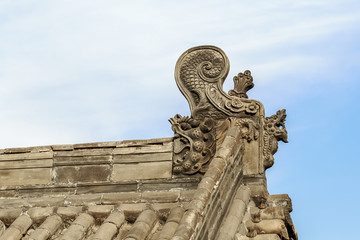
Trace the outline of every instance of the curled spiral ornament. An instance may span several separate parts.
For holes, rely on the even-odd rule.
[[[220,48],[213,46],[198,46],[188,50],[182,54],[177,62],[175,70],[175,80],[180,90],[189,103],[192,115],[198,110],[203,110],[209,107],[208,104],[205,93],[206,89],[210,86],[216,86],[218,89],[222,89],[222,85],[229,71],[229,61],[226,55]]]

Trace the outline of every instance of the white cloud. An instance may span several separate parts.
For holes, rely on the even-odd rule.
[[[255,82],[259,87],[269,85],[281,86],[286,79],[278,76],[298,74],[307,68],[315,74],[337,64],[336,60],[315,51],[312,55],[304,53],[297,49],[312,47],[311,43],[323,41],[334,35],[348,32],[357,27],[360,15],[353,1],[271,1],[240,1],[187,1],[175,2],[153,1],[135,1],[129,2],[113,1],[0,1],[0,106],[3,110],[0,125],[4,134],[0,143],[2,147],[22,145],[61,143],[102,139],[131,137],[131,131],[150,129],[166,129],[159,132],[171,134],[170,125],[165,120],[177,112],[187,114],[188,105],[179,92],[173,79],[174,64],[181,53],[194,45],[213,44],[222,47],[229,56],[232,68],[225,87],[231,88],[231,76],[250,67],[256,77]],[[300,84],[298,80],[287,82],[288,97],[296,98]],[[312,84],[313,78],[302,78],[301,85]]]

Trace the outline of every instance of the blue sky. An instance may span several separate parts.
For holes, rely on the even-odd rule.
[[[360,77],[360,1],[338,1],[187,1],[95,1],[91,0],[65,1],[0,0],[0,127],[1,131],[0,148],[146,138],[168,137],[173,135],[168,119],[177,113],[189,115],[188,104],[177,88],[173,77],[175,64],[179,56],[190,47],[207,44],[216,45],[224,50],[230,59],[230,73],[224,85],[226,91],[232,88],[232,76],[247,69],[251,70],[254,77],[255,88],[249,91],[248,97],[262,101],[268,116],[283,108],[287,109],[287,128],[289,135],[289,144],[280,143],[274,166],[267,173],[270,194],[288,193],[293,200],[294,209],[292,216],[301,240],[354,238],[358,237],[359,193],[358,129]]]

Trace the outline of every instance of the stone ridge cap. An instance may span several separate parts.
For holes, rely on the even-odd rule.
[[[191,237],[204,214],[205,209],[211,198],[211,196],[217,189],[223,178],[222,177],[230,163],[231,159],[235,157],[243,149],[243,145],[239,141],[241,134],[240,128],[236,126],[231,126],[227,132],[224,139],[219,148],[216,152],[211,162],[207,171],[201,180],[197,188],[189,205],[186,206],[185,212],[171,240],[179,240],[192,239]]]
[[[161,144],[168,143],[173,141],[173,137],[168,137],[166,138],[143,139],[118,141],[100,142],[70,144],[48,145],[42,146],[20,147],[0,149],[0,155],[7,154],[32,153],[38,153],[56,151],[69,151],[77,149],[112,148],[120,148],[133,147],[151,145]]]

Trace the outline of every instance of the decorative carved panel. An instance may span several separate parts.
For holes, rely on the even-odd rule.
[[[274,159],[273,155],[277,152],[278,146],[278,141],[282,141],[287,143],[287,132],[285,126],[286,112],[285,108],[281,110],[278,110],[276,114],[271,116],[264,119],[264,144],[263,149],[264,165],[265,169],[271,167],[274,163]]]
[[[202,119],[206,117],[214,119],[224,119],[228,117],[233,117],[250,116],[259,113],[261,104],[254,100],[249,100],[245,98],[247,90],[251,89],[251,85],[252,79],[250,71],[246,71],[234,78],[235,84],[235,89],[229,92],[234,96],[229,95],[223,91],[223,83],[229,71],[229,61],[226,55],[221,49],[214,46],[198,46],[190,49],[181,55],[176,65],[175,72],[175,76],[176,82],[180,90],[188,101],[190,106],[191,113],[191,117],[195,119]]]
[[[247,142],[249,142],[257,140],[259,136],[259,124],[253,120],[251,119],[236,119],[235,122],[235,126],[238,126],[240,129],[242,138],[247,140]]]
[[[175,117],[170,119],[175,136],[174,137],[174,147],[173,170],[174,174],[192,174],[198,172],[205,172],[207,168],[209,161],[213,156],[216,150],[216,134],[215,121],[209,118],[206,118],[201,121],[186,116],[182,117],[178,113]]]
[[[234,89],[230,90],[228,94],[223,90],[223,84],[229,72],[229,61],[226,55],[220,48],[213,46],[198,46],[188,50],[181,55],[177,62],[175,70],[175,80],[180,90],[190,105],[191,117],[183,117],[179,114],[170,119],[175,136],[174,141],[173,172],[177,174],[192,174],[205,171],[216,150],[216,139],[221,131],[217,132],[215,127],[219,122],[230,118],[235,120],[235,124],[240,127],[241,135],[250,145],[254,154],[247,158],[252,172],[257,173],[263,169],[260,159],[262,153],[266,169],[274,163],[273,155],[277,149],[277,141],[282,140],[286,142],[286,131],[284,123],[286,115],[284,110],[278,111],[277,115],[265,118],[262,104],[255,100],[248,99],[247,91],[254,87],[253,78],[249,69],[233,78],[234,84]],[[265,135],[260,137],[260,133]]]
[[[241,98],[248,98],[247,94],[247,90],[248,91],[254,87],[253,79],[249,70],[247,70],[243,73],[239,73],[238,76],[234,76],[233,80],[234,82],[234,89],[229,91],[229,95],[234,96]]]

